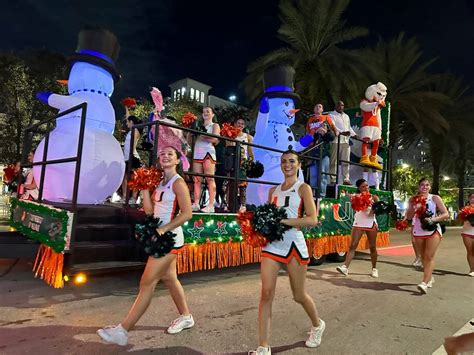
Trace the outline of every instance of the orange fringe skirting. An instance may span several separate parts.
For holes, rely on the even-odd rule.
[[[218,268],[222,268],[260,262],[261,260],[261,248],[254,248],[244,242],[209,242],[204,244],[185,244],[181,253],[177,255],[177,268],[178,274],[203,270],[208,270]],[[348,251],[350,246],[351,239],[351,235],[336,235],[326,237],[306,239],[310,256],[318,256],[336,252]],[[379,232],[377,238],[377,247],[389,246],[389,232]],[[364,250],[369,248],[367,237],[363,235],[359,243],[358,250]]]
[[[62,288],[64,285],[63,275],[64,255],[63,253],[56,253],[54,250],[47,246],[42,244],[39,249],[34,264],[33,268],[33,272],[35,272],[35,277],[38,277],[42,279],[49,285],[55,288]]]

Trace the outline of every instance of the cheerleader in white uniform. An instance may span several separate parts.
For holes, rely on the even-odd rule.
[[[98,335],[107,342],[125,346],[128,342],[128,331],[133,328],[145,312],[150,304],[156,285],[160,280],[167,287],[180,315],[170,326],[167,331],[171,334],[177,333],[194,325],[194,320],[189,311],[182,286],[177,278],[176,267],[176,255],[183,246],[184,241],[181,226],[192,217],[190,194],[186,184],[183,179],[178,173],[182,164],[180,154],[174,147],[166,147],[160,152],[159,160],[164,173],[162,181],[151,197],[148,190],[143,190],[143,203],[145,212],[161,219],[163,223],[157,230],[159,235],[171,231],[176,234],[174,249],[168,254],[159,258],[149,257],[140,282],[140,290],[135,302],[123,322],[116,326],[110,326],[97,331]]]
[[[462,229],[461,233],[466,250],[467,254],[467,259],[470,270],[468,274],[469,276],[474,277],[474,226],[472,226],[468,220],[465,220]],[[474,193],[471,193],[468,197],[468,205],[474,206]]]
[[[196,139],[194,147],[193,166],[193,172],[201,174],[211,175],[215,175],[216,153],[214,145],[220,141],[217,138],[199,135]],[[220,126],[216,123],[213,122],[214,114],[212,108],[208,107],[204,107],[202,113],[205,128],[207,133],[218,135],[220,134]],[[209,192],[209,201],[208,205],[203,207],[202,211],[207,213],[214,212],[214,204],[216,192],[216,185],[213,177],[206,177],[206,180]],[[199,203],[201,192],[201,184],[202,178],[199,176],[193,176],[194,186],[194,202],[192,206],[192,211],[199,211],[201,207]]]
[[[417,206],[409,204],[406,214],[406,220],[413,220],[412,236],[414,240],[417,249],[421,254],[423,266],[423,281],[417,286],[421,293],[426,294],[429,288],[431,288],[434,282],[432,275],[434,268],[434,257],[437,249],[441,241],[442,235],[442,231],[439,223],[434,231],[425,230],[422,228],[420,219],[415,214]],[[427,178],[422,178],[418,184],[418,194],[426,198],[426,208],[433,213],[433,217],[429,218],[429,222],[436,223],[449,219],[449,214],[442,200],[439,196],[430,194],[429,192],[431,187],[430,182]]]
[[[298,171],[301,167],[301,163],[297,154],[292,151],[287,151],[281,155],[281,169],[285,178],[282,184],[269,190],[269,202],[273,202],[278,206],[284,207],[289,217],[281,222],[293,228],[286,232],[282,241],[275,241],[264,247],[262,251],[261,270],[262,289],[259,310],[259,346],[253,354],[271,354],[269,340],[272,306],[278,273],[282,264],[286,263],[294,300],[302,305],[311,321],[312,325],[306,345],[308,347],[317,347],[321,342],[321,338],[325,328],[325,322],[319,318],[317,310],[313,300],[307,292],[305,288],[307,265],[309,261],[308,251],[301,228],[307,226],[315,226],[317,222],[317,213],[311,189],[307,184],[298,181],[297,176]]]
[[[344,265],[336,267],[336,270],[345,276],[349,275],[349,266],[354,257],[356,249],[363,234],[366,233],[369,244],[372,267],[371,277],[378,278],[378,271],[376,267],[377,259],[376,239],[377,237],[378,227],[375,215],[372,210],[372,206],[370,206],[365,210],[355,212],[351,238],[351,242],[350,249],[347,253]],[[364,179],[360,179],[356,181],[356,186],[358,189],[358,193],[369,192],[369,187],[368,182]],[[373,202],[378,202],[378,196],[372,195]],[[346,195],[350,196],[352,195],[348,194]]]

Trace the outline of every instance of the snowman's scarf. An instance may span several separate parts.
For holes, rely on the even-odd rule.
[[[268,121],[268,123],[273,125],[272,133],[276,143],[278,143],[279,139],[279,137],[277,127],[279,125],[283,125],[287,127],[288,128],[287,130],[289,134],[291,132],[290,125],[286,123],[275,121]]]

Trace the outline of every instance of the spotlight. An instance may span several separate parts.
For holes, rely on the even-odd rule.
[[[84,284],[87,280],[87,278],[85,274],[84,273],[80,273],[76,275],[75,275],[74,279],[74,283],[77,285]]]

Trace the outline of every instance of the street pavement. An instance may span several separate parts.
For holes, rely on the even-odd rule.
[[[130,334],[128,346],[122,347],[103,343],[94,332],[102,326],[120,323],[136,296],[140,272],[91,277],[84,286],[69,285],[59,291],[34,278],[31,269],[31,261],[0,260],[0,354],[180,354],[244,354],[257,346],[257,318],[260,284],[258,265],[180,275],[190,308],[196,321],[196,327],[171,336],[164,332],[177,313],[167,291],[159,285],[149,310]],[[468,269],[459,228],[450,228],[445,236],[436,256],[435,286],[425,295],[420,295],[416,288],[423,275],[411,266],[413,259],[408,233],[392,232],[392,246],[380,251],[378,267],[380,276],[377,280],[370,277],[371,268],[368,253],[358,253],[350,269],[350,275],[346,278],[335,271],[336,263],[308,267],[307,290],[315,300],[322,319],[327,323],[321,346],[315,349],[304,348],[304,343],[310,323],[301,306],[293,302],[287,274],[283,270],[279,276],[274,304],[271,342],[273,353],[298,354],[430,354],[442,345],[444,337],[452,335],[462,328],[466,331],[474,331],[474,327],[465,324],[474,316],[474,278],[466,276]]]

